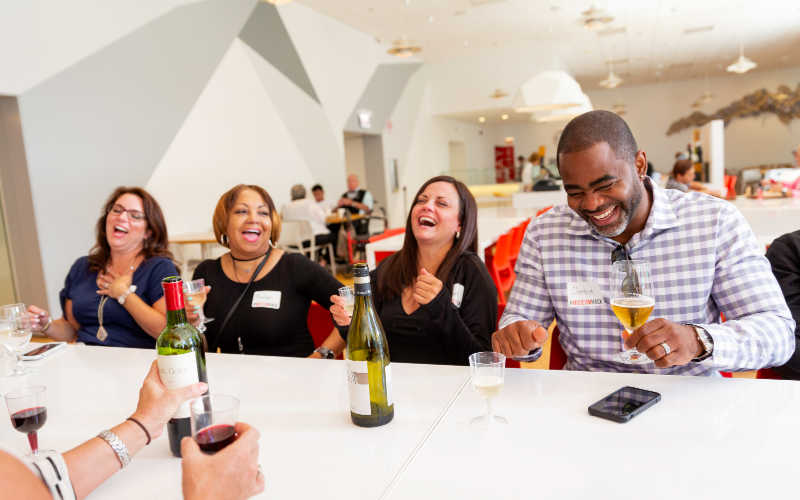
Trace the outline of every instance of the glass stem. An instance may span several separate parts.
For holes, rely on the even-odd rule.
[[[38,438],[37,431],[32,431],[27,434],[28,439],[31,450],[34,455],[38,455]]]
[[[487,396],[486,400],[487,418],[487,422],[491,423],[492,422],[494,418],[493,409],[491,402],[491,398]]]

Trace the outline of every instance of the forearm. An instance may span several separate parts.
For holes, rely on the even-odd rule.
[[[336,328],[335,327],[327,338],[321,345],[321,346],[329,349],[333,351],[337,357],[341,354],[345,347],[345,341],[344,341]]]
[[[142,329],[152,337],[157,338],[166,325],[166,316],[152,307],[145,302],[135,293],[131,293],[124,302],[124,307]]]
[[[94,437],[65,453],[64,457],[77,498],[84,498],[105,480],[121,469],[121,465],[116,454],[108,443],[99,437]],[[130,421],[126,421],[110,429],[125,443],[131,458],[143,448],[147,442],[146,435],[136,424]]]
[[[770,311],[746,316],[719,324],[697,325],[706,329],[712,337],[714,346],[712,356],[705,362],[716,368],[730,371],[751,370],[782,365],[791,357],[795,350],[794,321],[787,315]]]
[[[53,321],[44,333],[49,338],[54,340],[71,342],[77,337],[77,329],[64,318],[61,318]]]

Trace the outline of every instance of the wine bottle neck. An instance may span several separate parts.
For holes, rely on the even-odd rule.
[[[172,326],[188,322],[185,309],[181,308],[182,309],[171,310],[167,310],[166,318],[167,320],[167,326]]]

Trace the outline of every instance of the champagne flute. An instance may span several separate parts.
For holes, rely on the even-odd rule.
[[[185,298],[194,305],[199,305],[199,315],[200,323],[197,328],[200,333],[204,333],[206,330],[205,324],[215,320],[212,318],[206,318],[203,309],[207,297],[204,280],[203,278],[190,281],[185,281],[183,285]]]
[[[344,308],[348,316],[352,317],[355,299],[354,293],[352,288],[348,286],[338,288],[338,295],[344,299]]]
[[[490,425],[494,423],[508,423],[506,418],[494,414],[491,400],[499,394],[504,383],[504,371],[506,358],[503,354],[495,352],[479,352],[470,354],[469,358],[472,386],[485,399],[486,413],[471,420],[471,424]]]
[[[639,260],[618,260],[612,264],[610,282],[610,303],[612,310],[622,325],[624,330],[621,335],[621,352],[617,354],[617,359],[622,362],[630,364],[641,364],[653,362],[645,354],[640,352],[636,348],[626,349],[624,342],[634,331],[645,323],[654,309],[655,302],[650,268],[647,262]]]
[[[191,432],[192,436],[202,451],[208,454],[215,454],[236,439],[235,425],[237,420],[240,403],[236,397],[222,394],[207,395],[190,401]]]
[[[31,449],[32,455],[37,455],[39,451],[38,444],[38,430],[45,424],[47,417],[47,412],[45,404],[46,387],[42,385],[36,385],[23,388],[18,391],[5,394],[5,399],[12,425],[16,430],[27,434],[29,445]]]

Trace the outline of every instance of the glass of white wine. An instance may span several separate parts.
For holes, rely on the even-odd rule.
[[[191,301],[192,305],[199,305],[199,315],[200,322],[197,328],[199,332],[204,333],[206,330],[205,324],[215,320],[212,318],[206,318],[203,309],[207,296],[205,288],[204,278],[184,282],[183,287],[184,294],[187,301]]]
[[[612,264],[610,280],[610,303],[612,310],[624,328],[621,337],[621,352],[616,355],[619,361],[630,364],[641,364],[653,362],[643,353],[639,352],[636,348],[627,349],[624,342],[633,332],[647,321],[655,306],[655,301],[650,268],[647,262],[639,260],[618,260]]]
[[[506,418],[494,414],[491,400],[500,393],[504,383],[504,371],[506,358],[503,354],[495,352],[477,352],[469,356],[471,379],[474,389],[485,399],[486,413],[470,420],[472,425],[489,425],[493,423],[508,423]]]
[[[348,286],[338,288],[338,295],[344,299],[344,304],[343,306],[348,316],[352,317],[355,299],[354,293],[352,288]]]
[[[16,364],[11,375],[16,376],[27,374],[27,370],[23,368],[22,359],[22,353],[25,347],[29,343],[32,336],[32,317],[27,311],[24,304],[13,304],[0,307],[0,342],[11,355],[16,357]]]

